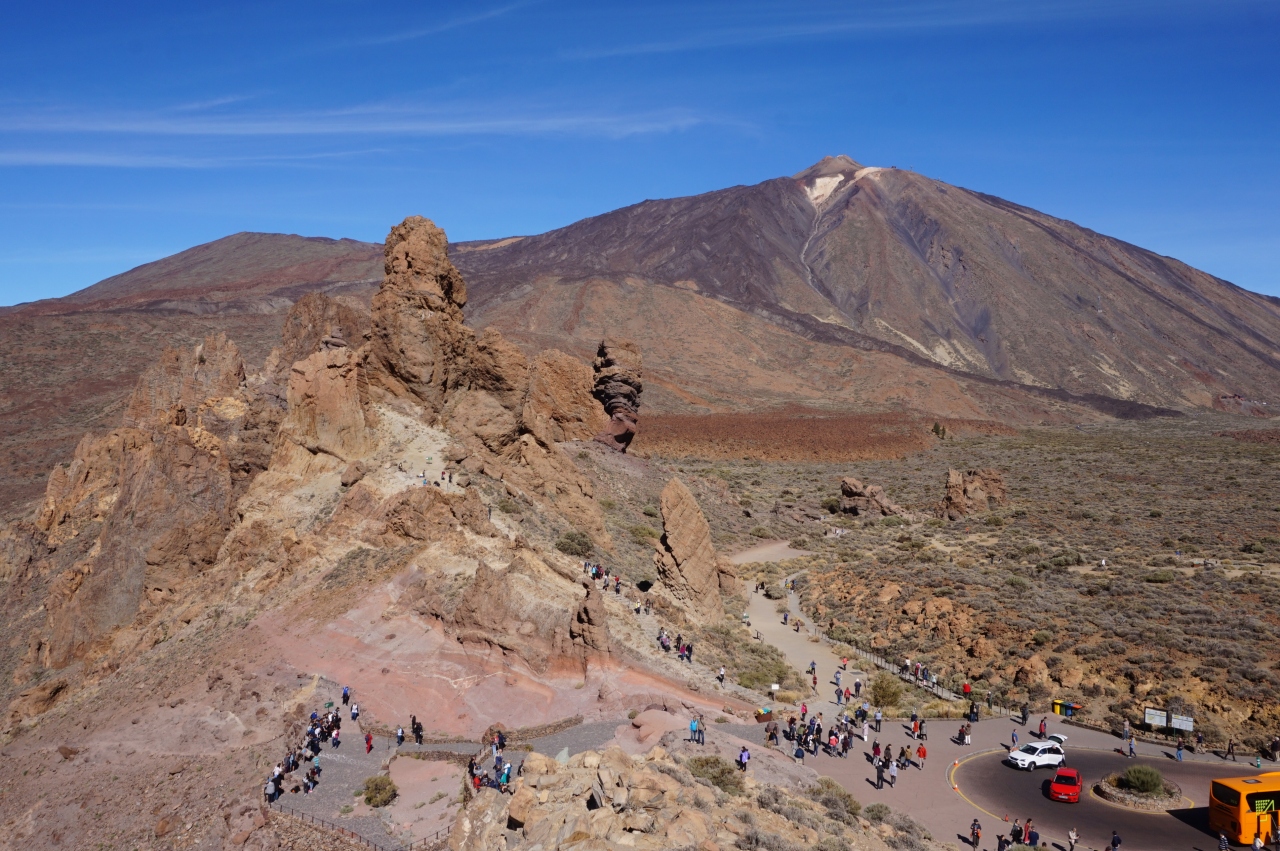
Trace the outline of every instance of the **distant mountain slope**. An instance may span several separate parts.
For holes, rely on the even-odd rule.
[[[269,312],[285,309],[305,292],[318,289],[333,294],[356,292],[362,295],[376,288],[382,277],[382,245],[351,240],[278,234],[240,233],[207,243],[106,279],[66,297],[5,309],[5,312],[72,312],[113,309],[167,310],[197,313],[224,312]]]
[[[455,244],[451,255],[469,284],[468,323],[495,326],[530,351],[555,346],[589,358],[602,334],[635,338],[646,354],[646,410],[662,412],[750,410],[793,405],[842,411],[908,408],[930,414],[1020,424],[1113,415],[1150,415],[1154,406],[1218,408],[1236,412],[1269,413],[1280,385],[1280,301],[1248,292],[1180,263],[1011,203],[896,169],[867,168],[838,156],[795,175],[691,197],[648,201],[535,236]],[[51,464],[66,458],[84,430],[113,424],[129,388],[166,345],[188,345],[224,329],[253,364],[264,358],[291,303],[313,289],[366,304],[382,276],[382,246],[352,240],[241,232],[110,278],[70,296],[0,309],[0,459],[7,463],[0,513],[39,495]]]
[[[1280,301],[1241,289],[1183,264],[1017,205],[904,171],[864,167],[846,157],[830,158],[793,177],[686,198],[644,202],[537,236],[495,244],[464,244],[457,250],[457,264],[467,276],[479,323],[501,303],[530,298],[535,289],[596,279],[628,287],[658,285],[699,293],[820,339],[911,355],[963,373],[1083,394],[1097,394],[1156,405],[1213,406],[1220,396],[1268,397],[1280,378]]]

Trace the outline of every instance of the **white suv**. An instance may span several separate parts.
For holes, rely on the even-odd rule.
[[[1012,766],[1030,771],[1040,767],[1057,767],[1065,764],[1065,754],[1063,748],[1066,737],[1055,734],[1050,736],[1044,741],[1030,742],[1010,752],[1006,760]]]

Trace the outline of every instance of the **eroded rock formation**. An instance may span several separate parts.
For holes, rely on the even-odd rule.
[[[574,357],[554,349],[538,353],[530,370],[528,388],[523,404],[522,421],[525,428],[544,443],[590,440],[610,423],[603,408],[592,395],[594,377],[592,369]]]
[[[888,498],[883,488],[877,485],[865,485],[854,477],[846,477],[841,480],[841,496],[839,506],[840,512],[857,516],[867,515],[880,516],[905,516],[907,512]]]
[[[664,530],[654,556],[654,562],[659,574],[658,592],[669,596],[691,622],[705,624],[718,622],[724,616],[722,595],[737,592],[737,578],[730,563],[717,554],[712,541],[710,528],[692,493],[678,478],[673,478],[664,488],[661,495],[661,510]]]
[[[593,394],[602,405],[609,420],[606,429],[596,436],[595,440],[624,453],[638,432],[639,398],[642,391],[642,360],[638,346],[630,341],[605,340],[600,343],[593,366],[595,374]]]
[[[1002,473],[998,470],[988,468],[964,471],[949,470],[947,474],[944,500],[939,510],[940,516],[946,519],[957,520],[972,513],[988,511],[992,506],[1001,506],[1007,504],[1007,492]]]

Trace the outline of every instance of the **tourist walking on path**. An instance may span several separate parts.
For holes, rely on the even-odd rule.
[[[881,726],[883,718],[883,714],[881,710],[877,709],[874,716],[875,722],[875,730],[877,733],[881,732]]]
[[[346,706],[349,702],[350,696],[350,690],[349,686],[344,686],[342,693],[342,705]]]
[[[738,758],[739,770],[743,772],[747,772],[748,763],[750,758],[750,754],[746,746],[742,747]]]
[[[1233,737],[1229,739],[1227,749],[1223,757],[1224,761],[1228,756],[1234,761],[1238,761],[1235,752],[1235,742]]]
[[[371,733],[366,733],[365,736],[366,752],[367,754],[371,752],[373,748],[373,737]]]
[[[898,772],[898,767],[897,762],[891,760],[889,767],[889,784],[891,788],[895,788]]]
[[[1067,834],[1068,851],[1075,851],[1076,845],[1079,840],[1079,834],[1075,827],[1072,827]]]
[[[352,703],[350,712],[352,721],[357,721],[359,716],[359,709],[357,703]]]
[[[1012,732],[1012,744],[1010,750],[1016,750],[1019,741],[1017,729],[1015,728]]]
[[[1117,832],[1113,831],[1113,832],[1110,844],[1111,851],[1117,851],[1121,845],[1122,841]]]
[[[1176,747],[1176,759],[1179,763],[1183,761],[1185,742],[1183,737],[1179,737]]]
[[[927,751],[924,744],[920,744],[916,750],[917,767],[922,771],[924,768],[925,762],[927,755]]]

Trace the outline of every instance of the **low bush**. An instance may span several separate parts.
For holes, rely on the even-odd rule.
[[[589,536],[584,533],[576,531],[570,531],[563,534],[556,540],[554,545],[557,550],[569,555],[582,558],[586,558],[592,553],[594,546]]]
[[[824,776],[813,786],[809,788],[808,794],[811,799],[826,808],[828,814],[832,819],[848,825],[855,824],[862,809],[861,804],[835,780]]]
[[[872,681],[870,687],[870,694],[873,704],[879,707],[891,707],[896,706],[903,696],[903,685],[897,678],[887,672],[881,671]]]
[[[729,795],[741,796],[745,790],[742,774],[728,761],[718,756],[709,755],[692,757],[684,765],[694,777],[705,781]]]
[[[879,824],[889,817],[891,810],[887,805],[878,802],[868,805],[863,811],[863,816],[873,824]]]
[[[646,525],[636,525],[631,527],[629,531],[632,538],[636,543],[645,546],[652,544],[653,541],[659,538],[659,533],[652,528]]]
[[[366,805],[376,808],[387,806],[397,797],[398,789],[389,776],[377,775],[365,779],[363,791]]]
[[[752,528],[749,532],[751,536],[759,538],[768,538],[772,537],[772,534],[768,528],[761,526],[757,526]]]
[[[833,515],[839,511],[840,499],[836,497],[827,497],[822,500],[821,507]]]
[[[1143,795],[1153,795],[1161,793],[1164,787],[1163,777],[1158,769],[1143,765],[1134,765],[1126,769],[1118,779],[1120,787]]]

